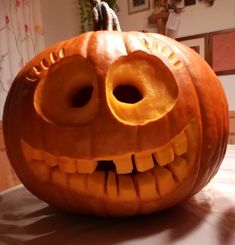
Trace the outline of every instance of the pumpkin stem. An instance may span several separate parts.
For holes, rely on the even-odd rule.
[[[95,31],[100,30],[117,31],[121,31],[119,21],[115,13],[109,6],[107,3],[100,0],[90,0],[91,3],[93,7],[92,11],[93,13],[94,29]]]

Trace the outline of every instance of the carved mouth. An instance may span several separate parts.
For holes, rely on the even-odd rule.
[[[26,161],[31,170],[41,181],[74,191],[81,194],[96,197],[119,198],[123,197],[126,200],[135,200],[139,198],[144,201],[156,199],[166,195],[173,190],[188,177],[195,159],[194,149],[197,143],[196,137],[195,124],[190,123],[175,137],[165,145],[159,148],[152,150],[135,153],[130,153],[123,155],[97,159],[91,159],[87,160],[81,159],[77,159],[66,156],[57,156],[41,150],[35,149],[22,139],[21,141],[22,151]]]

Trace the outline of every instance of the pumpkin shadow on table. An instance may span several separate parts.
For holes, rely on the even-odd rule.
[[[235,206],[226,210],[221,216],[218,223],[218,233],[219,237],[218,238],[221,243],[221,244],[225,245],[228,244],[232,244],[232,242],[235,236],[234,232],[235,230]]]
[[[14,215],[7,213],[1,216],[5,224],[0,224],[0,244],[25,244],[29,245],[66,244],[100,244],[104,245],[116,244],[127,241],[142,239],[149,236],[157,235],[168,229],[168,237],[166,242],[170,243],[179,239],[185,236],[193,230],[197,228],[210,211],[210,206],[206,203],[207,208],[198,216],[193,215],[193,213],[179,205],[159,213],[155,213],[150,215],[140,216],[128,218],[103,218],[87,216],[75,215],[63,213],[49,206],[44,207],[35,212],[24,215]],[[201,205],[195,201],[194,207],[198,205],[199,210]]]

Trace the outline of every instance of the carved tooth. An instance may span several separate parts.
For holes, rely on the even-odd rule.
[[[76,160],[65,156],[61,156],[63,157],[59,157],[59,168],[62,172],[69,173],[75,173],[77,171],[77,167]]]
[[[160,196],[156,188],[156,181],[154,175],[149,171],[148,171],[144,173],[137,173],[135,177],[139,192],[140,198],[140,199],[144,201],[148,201],[160,198]]]
[[[116,175],[113,171],[109,171],[108,173],[107,184],[107,195],[111,198],[117,198],[118,193],[118,189],[117,184]]]
[[[160,166],[164,166],[173,161],[174,159],[174,152],[172,148],[168,146],[164,148],[159,150],[155,153],[154,152],[154,156],[157,162]]]
[[[134,157],[135,161],[135,163],[136,167],[139,172],[143,172],[147,170],[152,169],[154,166],[154,161],[153,163],[152,155],[149,153],[136,153]]]
[[[37,178],[44,182],[49,182],[50,178],[50,174],[51,168],[42,162],[39,162],[35,160],[31,160],[29,165],[31,170]]]
[[[52,172],[52,177],[51,175],[52,181],[52,182],[61,187],[66,188],[68,187],[68,174],[61,172],[58,168],[56,169]]]
[[[26,141],[22,140],[21,141],[21,145],[23,154],[27,162],[30,162],[32,160],[40,161],[44,161],[45,159],[45,154],[47,157],[46,153],[40,150],[36,149],[29,145]]]
[[[74,191],[79,193],[83,193],[83,194],[87,192],[86,180],[88,175],[86,174],[72,174],[71,176],[70,174],[68,181],[70,189]]]
[[[189,168],[186,161],[183,157],[177,157],[173,162],[168,165],[169,169],[173,172],[176,178],[179,182],[181,182],[188,176],[188,172]]]
[[[32,152],[33,150],[31,146],[26,142],[23,140],[21,140],[21,146],[24,157],[27,162],[28,162],[32,159],[31,155],[32,157]]]
[[[164,167],[159,167],[161,166],[156,165],[153,170],[153,173],[156,178],[157,182],[158,189],[161,197],[166,195],[172,191],[177,187],[177,183],[176,183],[172,174],[169,170]]]
[[[40,150],[36,149],[32,147],[26,142],[23,140],[21,141],[22,149],[23,153],[26,160],[27,161],[29,161],[33,159],[37,161],[44,161],[44,152]]]
[[[98,162],[94,160],[77,160],[77,170],[79,173],[83,173],[92,174],[95,170],[98,164]]]
[[[133,201],[137,199],[137,195],[133,179],[132,178],[130,175],[118,175],[119,194],[120,198],[122,198],[126,201]]]
[[[49,166],[54,167],[58,165],[58,158],[54,155],[50,153],[46,152],[44,152],[43,155],[45,161],[45,165],[46,164]]]
[[[87,176],[87,187],[88,191],[91,196],[100,197],[104,196],[105,194],[105,187],[106,175],[104,171],[96,171],[92,174]]]
[[[179,156],[187,152],[188,148],[188,145],[186,135],[183,133],[179,134],[181,135],[176,136],[176,137],[172,143],[172,146],[173,150],[177,156]]]
[[[40,150],[36,149],[33,149],[32,153],[31,158],[36,160],[39,161],[43,161],[44,159],[44,152]]]
[[[132,162],[131,155],[125,155],[127,156],[115,157],[114,156],[113,161],[116,167],[116,172],[119,174],[127,174],[132,172],[133,168],[133,164]]]

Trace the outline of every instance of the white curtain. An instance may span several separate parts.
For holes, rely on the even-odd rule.
[[[45,47],[44,42],[43,28],[42,24],[41,13],[40,0],[0,0],[0,121],[2,118],[2,113],[5,99],[8,91],[16,75],[24,65],[29,60]]]

